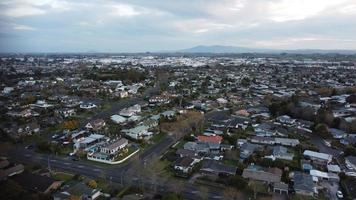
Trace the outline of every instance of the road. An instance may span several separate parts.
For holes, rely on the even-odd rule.
[[[102,165],[97,165],[83,161],[74,161],[69,157],[65,157],[38,153],[19,146],[14,147],[5,154],[11,161],[19,163],[25,163],[35,165],[40,165],[47,168],[70,172],[97,179],[98,178],[103,178],[119,184],[127,185],[132,184],[138,187],[142,187],[152,191],[152,188],[156,188],[157,190],[162,192],[171,191],[176,191],[183,195],[184,199],[196,199],[205,195],[209,199],[222,199],[222,191],[216,188],[208,187],[202,191],[197,190],[197,188],[202,188],[186,181],[180,181],[180,185],[177,189],[177,180],[170,179],[168,180],[158,178],[155,182],[148,173],[145,177],[136,177],[131,174],[138,174],[134,171],[129,170],[137,170],[137,167],[133,166],[134,162],[131,160],[119,165],[110,166]],[[140,154],[139,159],[143,166],[143,162],[149,162],[151,156],[156,155],[160,155],[168,149],[171,145],[175,143],[175,140],[169,136],[167,136],[158,143]]]
[[[309,134],[311,141],[311,142],[319,148],[319,152],[329,154],[334,156],[337,157],[340,155],[341,151],[337,149],[331,148],[333,147],[328,147],[324,142],[322,138],[316,135],[310,134]]]
[[[122,109],[139,103],[145,101],[141,98],[137,97],[130,97],[132,98],[122,99],[119,101],[111,103],[111,107],[107,110],[102,111],[95,114],[88,119],[81,122],[81,126],[84,126],[89,122],[96,119],[105,119],[115,114],[118,114]]]

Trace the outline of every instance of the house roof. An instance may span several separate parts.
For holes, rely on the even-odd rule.
[[[204,160],[202,166],[201,170],[206,171],[212,172],[215,173],[223,173],[228,174],[235,175],[237,170],[237,167],[231,166],[226,165],[218,162],[219,161],[211,160]]]
[[[298,172],[294,172],[294,178],[293,176],[294,185],[294,189],[297,190],[305,191],[313,193],[314,191],[314,184],[313,179],[311,175]]]
[[[195,151],[187,149],[178,149],[176,152],[177,155],[179,155],[191,157],[195,156]]]
[[[348,156],[344,159],[346,159],[352,164],[356,166],[356,156]]]
[[[30,173],[25,172],[23,173],[13,177],[13,180],[19,184],[24,188],[31,191],[40,192],[44,192],[55,182],[57,182],[55,180],[46,176],[42,176]]]
[[[187,167],[191,166],[191,165],[194,161],[192,158],[188,157],[180,157],[182,158],[178,158],[175,163],[176,166]]]
[[[106,148],[112,150],[110,149],[114,149],[123,145],[124,144],[128,143],[128,140],[124,138],[122,138],[118,140],[113,143],[112,143],[109,145],[104,148]]]
[[[201,135],[199,136],[198,137],[198,141],[207,142],[219,143],[221,142],[223,138],[220,136],[207,136]]]
[[[314,157],[322,160],[326,160],[328,161],[332,159],[332,155],[327,154],[323,153],[316,152],[308,150],[305,150],[303,153],[304,156]]]

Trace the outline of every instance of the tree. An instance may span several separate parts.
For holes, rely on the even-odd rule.
[[[223,193],[223,194],[225,198],[223,199],[230,199],[235,200],[240,199],[240,194],[235,188],[229,187],[225,189]]]
[[[356,94],[354,94],[350,95],[350,96],[346,98],[346,101],[351,104],[352,103],[356,103]]]
[[[69,120],[64,122],[63,121],[62,127],[63,129],[68,130],[73,130],[77,128],[79,124],[78,120]]]
[[[322,137],[322,138],[326,139],[331,137],[331,135],[328,130],[328,126],[325,124],[319,123],[321,124],[317,124],[315,127],[315,133]]]
[[[248,77],[245,77],[241,80],[240,84],[245,87],[246,87],[250,86],[251,82],[251,81]]]
[[[334,119],[333,113],[332,112],[329,108],[324,106],[325,107],[322,107],[318,110],[316,118],[316,122],[319,123],[324,123],[330,126],[332,126]]]
[[[235,176],[234,176],[230,178],[229,179],[229,185],[234,187],[240,190],[241,190],[245,189],[248,184],[248,182],[242,177],[237,175]]]
[[[88,182],[88,186],[94,189],[97,188],[97,182],[95,180],[91,180]]]
[[[163,195],[162,200],[178,200],[183,199],[176,193],[167,193]]]

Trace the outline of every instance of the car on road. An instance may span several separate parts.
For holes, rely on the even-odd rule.
[[[72,161],[78,161],[80,160],[76,157],[72,157]]]
[[[341,191],[337,191],[336,194],[336,196],[340,199],[344,198],[343,197],[343,193]]]
[[[33,149],[33,145],[28,145],[24,148],[27,149]]]
[[[61,136],[57,134],[54,134],[52,137],[52,139],[56,139]]]

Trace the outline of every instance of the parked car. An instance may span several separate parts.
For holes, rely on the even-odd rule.
[[[343,197],[343,193],[341,191],[337,191],[336,196],[340,199],[344,198]]]

